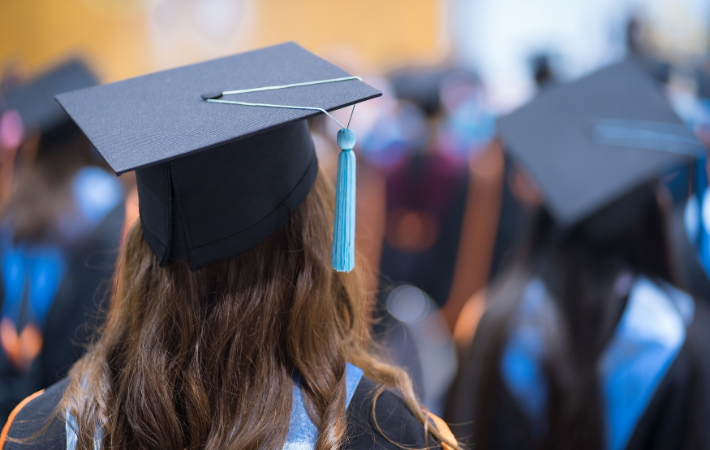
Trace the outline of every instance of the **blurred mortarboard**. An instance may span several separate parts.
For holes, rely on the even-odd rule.
[[[413,103],[422,109],[428,116],[432,116],[439,112],[442,100],[441,96],[445,83],[449,81],[465,82],[477,85],[480,81],[477,74],[470,70],[459,67],[439,67],[437,68],[424,68],[402,69],[390,75],[390,81],[397,97]]]
[[[543,191],[547,208],[558,223],[565,227],[572,226],[633,191],[662,172],[689,161],[690,156],[705,151],[692,132],[676,115],[660,88],[652,78],[632,61],[626,60],[592,74],[573,83],[552,87],[516,111],[500,119],[498,126],[507,150],[537,182]]]
[[[397,97],[401,99],[409,101],[420,107],[427,115],[431,116],[437,113],[440,107],[440,102],[441,86],[444,79],[451,73],[451,69],[431,68],[420,68],[416,69],[411,69],[401,70],[395,73],[390,76],[391,83]]]
[[[9,91],[6,95],[6,103],[9,108],[17,111],[22,119],[24,129],[40,131],[44,135],[55,132],[67,126],[74,127],[70,118],[55,100],[55,95],[68,91],[97,85],[97,78],[81,60],[75,59],[65,62],[47,71],[25,84]]]
[[[142,226],[145,238],[162,265],[171,260],[185,260],[193,268],[237,254],[254,246],[276,231],[307,196],[316,178],[318,166],[306,119],[321,113],[309,110],[218,104],[203,100],[202,95],[208,92],[251,89],[349,77],[347,73],[294,43],[287,43],[224,58],[147,75],[110,84],[58,95],[57,99],[117,173],[136,170]],[[379,96],[380,92],[356,79],[344,81],[242,94],[237,97],[239,101],[280,105],[308,106],[334,110]]]

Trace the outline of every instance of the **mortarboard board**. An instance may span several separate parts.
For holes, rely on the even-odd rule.
[[[531,175],[541,187],[545,197],[545,205],[558,224],[564,227],[572,226],[633,191],[663,171],[685,163],[689,160],[689,156],[705,151],[691,130],[678,118],[658,85],[647,73],[629,59],[594,73],[575,82],[550,88],[516,111],[500,119],[498,125],[507,150]]]
[[[145,239],[162,265],[171,260],[185,260],[193,268],[237,254],[254,246],[277,230],[288,218],[289,210],[297,208],[311,189],[317,174],[317,162],[306,119],[320,113],[314,109],[334,110],[381,95],[378,91],[294,43],[287,43],[228,57],[160,72],[101,86],[58,95],[57,99],[117,174],[136,169],[141,221]],[[231,89],[258,91],[239,94],[238,101],[276,106],[266,107],[211,103],[207,98],[218,98]],[[305,106],[313,109],[299,109],[279,105]],[[307,85],[282,89],[278,88],[299,83]]]
[[[70,118],[55,101],[55,96],[60,93],[96,85],[98,81],[94,75],[81,60],[75,59],[65,62],[47,71],[25,84],[6,93],[6,101],[9,108],[17,111],[21,118],[25,129],[39,131],[43,134],[53,133],[67,126],[75,128]]]

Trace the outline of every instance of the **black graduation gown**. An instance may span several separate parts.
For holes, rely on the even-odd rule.
[[[0,352],[0,423],[4,423],[12,410],[22,400],[33,393],[52,385],[65,376],[72,364],[83,354],[85,347],[98,324],[101,311],[106,307],[107,291],[111,286],[111,280],[118,254],[125,213],[125,204],[121,201],[97,226],[89,237],[83,240],[70,254],[70,264],[49,310],[44,329],[43,347],[39,354],[33,361],[28,371],[24,373],[18,373],[12,366],[3,352]],[[3,296],[0,296],[0,309]]]
[[[369,450],[373,449],[396,450],[403,448],[426,448],[423,426],[409,411],[404,402],[393,393],[386,391],[378,398],[376,406],[377,422],[380,428],[376,426],[372,416],[372,408],[373,394],[378,385],[363,376],[357,387],[347,410],[348,427],[346,440],[343,447],[352,450]],[[46,390],[43,394],[33,399],[23,406],[16,415],[10,426],[8,436],[16,439],[30,437],[45,426],[62,396],[68,384],[68,379],[64,379]],[[40,449],[47,450],[63,450],[67,448],[65,422],[54,418],[45,432],[29,445],[16,443],[7,441],[0,450]],[[431,436],[428,443],[431,449],[441,448]],[[401,447],[390,442],[387,438],[398,443]]]
[[[390,213],[397,211],[405,211],[417,213],[425,213],[435,218],[438,226],[438,234],[434,243],[427,250],[415,251],[395,248],[385,239],[383,243],[380,269],[383,294],[380,303],[384,302],[393,284],[412,284],[423,290],[441,307],[448,299],[455,268],[456,259],[466,206],[470,175],[466,165],[456,166],[440,155],[414,155],[387,177],[387,205],[388,221]],[[393,221],[388,227],[395,226]],[[377,328],[376,333],[384,330]],[[387,309],[382,306],[383,312]]]
[[[637,424],[625,450],[669,450],[710,449],[710,356],[710,305],[696,300],[693,322],[688,326],[685,342],[659,385]],[[462,365],[450,394],[445,418],[459,442],[470,446],[475,441],[473,424],[477,397],[475,388],[480,382],[485,351],[490,339],[492,328],[484,316],[481,321],[468,358]],[[536,448],[527,422],[517,403],[503,383],[498,383],[491,411],[483,412],[490,424],[489,448],[523,450]]]

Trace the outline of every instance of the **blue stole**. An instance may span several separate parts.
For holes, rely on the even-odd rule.
[[[610,450],[621,450],[625,448],[658,387],[685,341],[687,328],[694,315],[694,301],[689,295],[666,284],[659,285],[644,277],[638,277],[631,290],[627,304],[613,336],[607,345],[597,364],[605,428],[605,449]],[[547,347],[544,331],[545,317],[556,313],[545,286],[539,279],[529,281],[514,317],[508,342],[502,355],[500,369],[504,383],[530,424],[534,439],[546,434],[546,413],[548,386],[542,367]]]
[[[686,235],[697,252],[698,259],[706,274],[710,277],[710,187],[706,187],[700,194],[693,194],[686,204],[684,212],[684,220]]]
[[[309,450],[314,449],[319,435],[318,430],[309,417],[303,400],[300,379],[296,375],[293,390],[293,395],[292,408],[288,432],[285,444],[283,450]],[[363,371],[359,368],[347,362],[346,371],[346,394],[345,409],[347,409],[358,385],[363,375]]]
[[[294,380],[292,408],[289,424],[289,428],[283,450],[311,450],[315,448],[318,436],[318,431],[308,415],[302,394],[301,385],[299,377],[295,375]],[[346,394],[345,409],[347,410],[354,393],[362,378],[363,370],[347,362],[346,369]],[[67,450],[75,450],[77,445],[76,422],[73,416],[67,410],[66,417],[66,424]],[[94,442],[95,450],[100,448],[101,436],[99,431]]]

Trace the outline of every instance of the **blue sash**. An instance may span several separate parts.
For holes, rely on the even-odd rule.
[[[700,195],[694,194],[686,204],[684,212],[684,222],[687,236],[693,246],[696,250],[699,261],[708,276],[710,276],[710,187],[706,187]]]
[[[644,277],[639,277],[632,287],[626,308],[612,337],[599,360],[598,367],[605,425],[605,448],[609,450],[622,450],[627,444],[659,385],[685,341],[687,325],[692,321],[695,304],[690,296],[664,283],[661,287]],[[527,286],[513,322],[509,340],[501,358],[501,374],[505,384],[529,422],[535,439],[546,433],[546,411],[548,388],[542,367],[547,348],[543,325],[552,323],[544,317],[556,312],[544,285],[540,280],[532,280]]]
[[[283,450],[311,450],[315,448],[318,436],[318,431],[308,415],[303,399],[300,380],[296,375],[294,382],[292,408],[287,437]],[[346,394],[345,409],[347,409],[357,387],[362,379],[363,370],[347,362],[346,371]],[[66,417],[67,450],[75,450],[77,445],[76,422],[73,416],[67,410]],[[100,431],[94,443],[95,450],[100,449]]]

